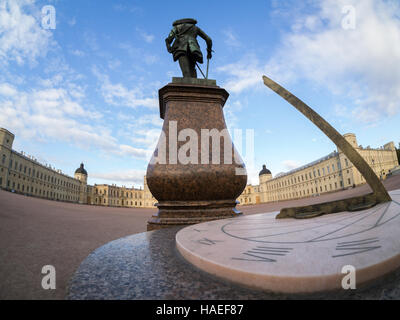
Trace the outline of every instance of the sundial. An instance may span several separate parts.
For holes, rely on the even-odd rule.
[[[346,274],[342,274],[343,267],[350,265],[355,268],[357,285],[377,278],[399,267],[400,263],[400,190],[390,192],[393,201],[379,204],[372,208],[356,212],[342,212],[323,216],[308,220],[286,219],[280,220],[275,219],[278,212],[244,216],[239,218],[212,221],[187,227],[177,233],[176,240],[178,249],[185,259],[206,272],[246,285],[279,292],[312,292],[330,290],[341,288],[342,279]]]

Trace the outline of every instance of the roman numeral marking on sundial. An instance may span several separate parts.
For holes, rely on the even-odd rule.
[[[379,240],[378,238],[368,238],[370,239],[366,239],[346,242],[341,242],[337,244],[336,249],[338,251],[345,252],[345,253],[332,256],[333,258],[346,256],[353,255],[370,251],[381,248],[381,246],[376,244],[380,241]]]
[[[277,260],[272,258],[276,256],[285,256],[289,253],[290,253],[293,248],[280,248],[272,247],[258,246],[254,248],[243,253],[246,257],[241,258],[235,257],[231,258],[233,259],[231,260],[253,261],[258,262],[276,262]]]
[[[213,240],[206,238],[201,239],[196,241],[197,242],[204,245],[214,245],[218,243],[218,242],[222,242],[224,241],[217,240]]]

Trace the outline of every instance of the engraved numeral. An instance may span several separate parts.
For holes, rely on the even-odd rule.
[[[231,259],[236,260],[248,261],[265,262],[276,262],[276,259],[271,259],[275,256],[285,256],[289,253],[290,253],[293,248],[278,248],[272,247],[258,246],[254,248],[243,253],[246,257],[234,257]],[[272,256],[272,257],[268,257],[268,256]]]
[[[331,256],[333,257],[333,258],[346,256],[353,255],[370,251],[381,248],[381,246],[376,244],[380,241],[379,240],[378,238],[370,238],[368,239],[358,240],[346,242],[341,242],[337,244],[336,249],[338,251],[343,252],[343,251],[347,253],[340,254]]]

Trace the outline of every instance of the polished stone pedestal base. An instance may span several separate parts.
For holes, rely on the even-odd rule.
[[[169,227],[196,224],[219,219],[234,218],[243,214],[235,208],[237,201],[163,201],[156,204],[159,210],[157,214],[152,217],[147,225],[147,230],[150,231]]]

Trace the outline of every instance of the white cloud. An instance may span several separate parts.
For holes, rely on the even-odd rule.
[[[108,76],[99,72],[98,69],[94,67],[92,70],[97,77],[101,83],[100,91],[104,99],[108,104],[116,106],[126,106],[134,108],[141,106],[146,107],[152,109],[156,109],[158,106],[158,99],[155,98],[145,97],[140,87],[135,87],[131,89],[126,88],[122,83],[111,83]]]
[[[139,148],[137,148],[127,145],[120,145],[119,147],[120,151],[119,152],[117,151],[114,153],[118,154],[118,153],[125,156],[132,156],[135,158],[147,159],[150,158],[151,154],[152,151]]]
[[[15,62],[19,65],[23,65],[27,62],[34,64],[37,62],[37,58],[45,56],[52,41],[52,33],[48,30],[42,28],[39,21],[30,13],[34,10],[34,1],[26,0],[2,0],[0,3],[0,64],[7,64],[10,62]]]
[[[17,93],[17,91],[14,86],[11,85],[7,83],[1,83],[0,86],[0,95],[5,96],[11,96],[11,97],[16,95]]]
[[[113,60],[108,61],[108,66],[111,70],[115,70],[116,69],[121,65],[121,61],[117,59],[113,59]]]
[[[227,30],[223,30],[222,32],[225,37],[224,42],[227,46],[236,48],[241,46],[241,44],[234,33],[231,29],[225,29]]]
[[[67,21],[68,25],[72,26],[71,27],[75,25],[76,23],[76,19],[74,16],[73,18]]]
[[[297,29],[284,37],[282,46],[272,59],[282,70],[286,70],[296,79],[295,71],[299,77],[309,79],[320,85],[325,86],[338,95],[343,95],[350,98],[354,101],[354,106],[351,111],[352,116],[364,122],[372,122],[378,120],[383,116],[392,116],[400,112],[400,63],[400,22],[397,16],[400,12],[399,6],[393,6],[394,2],[384,2],[369,0],[357,0],[351,1],[356,11],[356,26],[354,30],[346,30],[342,28],[342,7],[350,2],[346,0],[328,0],[320,2],[319,10],[316,14],[304,16],[296,21]]]
[[[223,84],[229,92],[239,93],[246,89],[253,88],[258,85],[259,85],[262,80],[262,69],[257,58],[252,55],[247,55],[240,60],[240,61],[223,66],[217,68],[217,71],[228,75],[227,82]]]
[[[8,129],[27,139],[42,141],[61,141],[70,143],[84,149],[96,148],[102,151],[120,156],[147,159],[150,155],[150,150],[117,143],[117,139],[111,134],[111,130],[104,126],[97,124],[97,120],[102,118],[101,114],[95,111],[83,107],[80,102],[73,97],[67,89],[61,88],[32,89],[27,92],[14,87],[7,83],[2,83],[0,86],[0,126]]]
[[[301,166],[300,165],[297,161],[293,160],[286,160],[284,161],[283,162],[283,166],[289,171],[297,168]]]
[[[261,75],[264,73],[280,83],[284,84],[289,81],[308,79],[317,85],[328,89],[338,96],[348,98],[353,102],[352,106],[348,106],[351,115],[361,121],[368,122],[376,121],[383,117],[392,116],[400,112],[400,33],[400,8],[398,3],[393,1],[353,0],[322,0],[318,1],[308,1],[307,5],[316,9],[313,14],[297,14],[289,32],[284,33],[280,47],[275,51],[270,59],[263,62],[259,58],[249,55],[235,63],[221,67],[217,70],[229,75],[226,86],[233,92],[238,93],[245,90],[262,86]],[[356,28],[352,30],[346,30],[342,28],[343,6],[353,4],[356,11]]]
[[[155,37],[154,36],[154,35],[148,33],[139,28],[136,29],[139,34],[143,40],[147,43],[152,43]]]
[[[85,56],[85,53],[83,51],[76,49],[75,50],[71,50],[70,52],[71,54],[76,56],[81,57]]]
[[[125,170],[123,171],[119,171],[103,173],[96,172],[90,173],[90,178],[102,179],[114,182],[118,182],[128,184],[138,184],[143,185],[143,182],[144,176],[146,172],[145,170]]]

